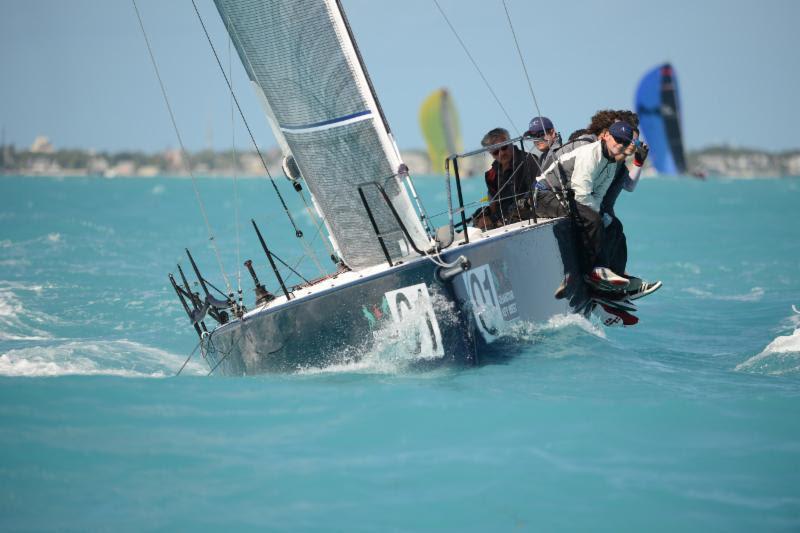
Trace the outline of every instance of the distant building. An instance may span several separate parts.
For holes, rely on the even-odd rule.
[[[163,156],[167,166],[166,170],[170,173],[181,174],[185,172],[184,159],[181,150],[177,149],[169,149],[164,151]]]
[[[47,136],[37,136],[34,141],[30,148],[30,152],[37,154],[53,154],[55,151],[53,146],[49,140]]]
[[[87,168],[87,172],[91,175],[105,175],[109,168],[108,161],[104,157],[94,156],[89,161]]]
[[[793,154],[787,155],[786,160],[786,172],[787,176],[800,176],[800,153]]]
[[[161,170],[158,166],[154,165],[145,165],[138,168],[136,175],[142,177],[154,177],[160,175]]]
[[[136,175],[136,165],[133,161],[129,160],[123,160],[118,163],[114,166],[106,171],[105,176],[108,177],[113,177],[122,176],[127,177]]]

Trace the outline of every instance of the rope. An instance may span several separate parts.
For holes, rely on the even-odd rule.
[[[233,292],[228,278],[225,272],[217,245],[208,218],[206,210],[198,189],[196,179],[192,171],[189,157],[182,140],[172,108],[151,47],[138,7],[135,0],[131,0],[133,4],[138,20],[158,82],[176,135],[187,170],[191,178],[193,188],[207,231],[209,240],[212,244],[219,267],[229,293]]]
[[[206,376],[207,377],[211,376],[214,371],[220,366],[235,349],[238,349],[241,342],[245,335],[240,335],[236,340],[234,345],[231,346],[229,351],[223,355],[210,370]],[[207,341],[208,347],[207,349],[213,350],[214,353],[219,353],[219,351],[214,344],[210,334]]]
[[[285,283],[289,283],[290,279],[291,281],[294,276],[294,272],[299,268],[299,266],[307,257],[306,255],[302,255],[297,261],[294,265],[294,267],[288,267],[292,272],[284,279]],[[317,227],[317,230],[313,238],[311,239],[310,244],[313,245],[321,234],[321,225]],[[278,288],[274,288],[269,292],[276,293],[278,290]]]
[[[509,25],[518,54],[526,77],[530,93],[536,109],[537,115],[541,121],[542,114],[532,86],[532,84],[517,38],[505,0],[502,0],[503,5]]]
[[[433,0],[433,1],[448,25],[472,64],[475,68],[507,119],[512,126],[512,128],[516,130],[518,135],[521,134],[503,105],[469,51],[439,4],[437,0]]]
[[[321,230],[323,223],[321,220],[314,222],[320,218],[317,217],[311,207],[308,203],[302,190],[297,191],[304,205],[310,220],[316,227],[318,235]],[[325,275],[325,271],[315,253],[311,257],[321,274]],[[322,240],[330,256],[334,256],[335,254],[331,245],[326,238]],[[313,244],[314,240],[313,241],[309,244]]]
[[[196,352],[199,347],[201,346],[202,340],[197,343],[197,344],[178,371],[177,372],[175,376],[179,376],[190,360]]]

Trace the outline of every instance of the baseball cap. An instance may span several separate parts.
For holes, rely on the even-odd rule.
[[[537,116],[532,119],[529,124],[529,128],[527,134],[535,137],[543,135],[548,130],[554,129],[554,126],[552,122],[549,118],[541,116]]]
[[[632,142],[633,138],[633,129],[627,122],[617,121],[610,126],[608,131],[617,142],[624,144],[628,144]]]

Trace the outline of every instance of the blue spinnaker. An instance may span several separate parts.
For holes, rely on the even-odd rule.
[[[686,172],[686,160],[682,143],[680,109],[677,79],[673,68],[668,62],[656,67],[645,74],[639,84],[635,97],[636,111],[639,115],[641,134],[650,147],[650,161],[660,174],[682,174]]]

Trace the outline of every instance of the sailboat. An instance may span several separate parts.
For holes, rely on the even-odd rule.
[[[524,322],[541,322],[585,307],[585,291],[579,281],[570,286],[567,299],[555,299],[553,293],[568,273],[577,270],[572,227],[567,219],[537,219],[535,215],[486,232],[469,226],[460,182],[459,161],[487,150],[452,155],[447,161],[444,185],[448,195],[448,221],[439,228],[431,227],[366,70],[339,0],[214,0],[282,151],[286,172],[306,186],[327,232],[340,267],[332,274],[289,287],[284,282],[264,237],[253,222],[271,268],[282,288],[280,295],[267,292],[248,263],[256,289],[256,305],[248,309],[229,298],[214,298],[190,254],[192,266],[205,295],[193,291],[181,269],[182,284],[170,276],[212,368],[229,375],[249,375],[270,372],[284,372],[345,362],[377,347],[390,346],[419,364],[475,364],[486,348]],[[456,200],[450,196],[455,185]]]
[[[664,63],[651,69],[642,77],[636,91],[635,102],[636,111],[640,120],[640,129],[643,137],[650,147],[649,159],[659,174],[686,174],[687,166],[682,137],[680,100],[676,72],[670,63]]]
[[[452,97],[446,88],[440,88],[431,93],[423,102],[420,109],[419,117],[420,127],[425,139],[433,172],[442,176],[445,172],[445,161],[450,155],[463,152],[463,144],[461,136],[458,114]]]

